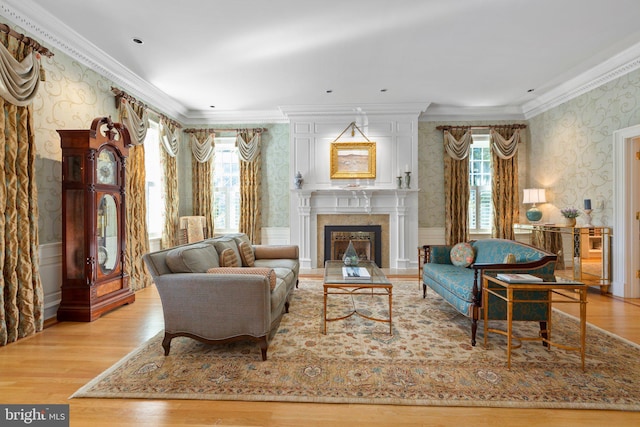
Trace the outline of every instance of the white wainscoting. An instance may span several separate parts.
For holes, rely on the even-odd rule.
[[[45,320],[56,317],[57,310],[61,300],[62,268],[62,243],[53,243],[40,245],[39,250],[39,255],[40,263],[39,268],[41,280],[43,288],[44,298],[44,316]]]

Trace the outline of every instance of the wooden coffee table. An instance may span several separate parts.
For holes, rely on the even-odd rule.
[[[376,264],[372,261],[361,261],[358,266],[366,269],[370,276],[370,279],[344,279],[343,272],[344,263],[341,261],[334,261],[330,260],[325,262],[324,282],[323,286],[324,292],[324,303],[323,314],[324,320],[323,329],[323,333],[327,334],[327,322],[342,320],[355,315],[374,321],[388,323],[389,325],[389,334],[392,335],[392,284]],[[365,292],[369,295],[379,295],[388,296],[389,319],[384,319],[371,317],[359,312],[355,306],[351,312],[343,316],[332,318],[327,318],[327,301],[328,295],[351,295]]]

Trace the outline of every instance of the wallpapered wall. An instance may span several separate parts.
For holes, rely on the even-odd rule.
[[[52,58],[43,58],[43,67],[46,73],[46,81],[42,82],[33,104],[37,162],[36,166],[39,216],[39,239],[41,244],[61,242],[61,157],[60,138],[56,129],[87,129],[96,116],[111,116],[116,122],[118,116],[113,95],[110,89],[113,83],[83,66],[66,55],[52,49],[55,54]]]
[[[531,119],[530,126],[532,142],[531,147],[531,183],[547,189],[547,204],[540,205],[545,221],[555,222],[560,220],[559,209],[569,206],[584,208],[583,200],[587,198],[592,200],[594,225],[612,225],[613,181],[613,131],[626,128],[640,123],[640,70],[636,70]],[[600,199],[603,203],[603,209],[598,209],[595,204]],[[582,222],[579,216],[578,223]]]

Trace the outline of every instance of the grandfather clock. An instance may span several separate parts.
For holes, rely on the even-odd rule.
[[[128,276],[125,271],[125,163],[131,138],[125,125],[112,122],[108,116],[93,119],[90,130],[57,130],[61,137],[62,159],[62,226],[63,239],[62,298],[57,314],[58,321],[93,321],[112,309],[135,301],[135,295],[130,289]]]

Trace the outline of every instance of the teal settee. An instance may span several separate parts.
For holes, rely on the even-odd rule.
[[[529,245],[515,241],[503,239],[484,239],[470,242],[475,254],[473,262],[469,267],[453,265],[450,255],[453,245],[423,245],[422,269],[423,299],[427,296],[427,286],[441,296],[459,312],[471,319],[471,345],[476,346],[477,320],[483,318],[482,287],[482,274],[484,270],[550,275],[554,273],[557,256]],[[539,321],[541,332],[545,334],[547,325],[548,307],[546,303],[513,304],[513,320]],[[491,295],[488,319],[506,319],[506,302]],[[546,299],[546,293],[535,291],[522,292],[517,298],[530,300]]]

